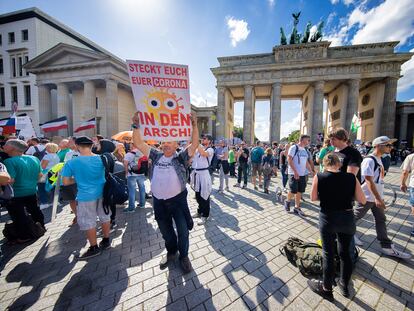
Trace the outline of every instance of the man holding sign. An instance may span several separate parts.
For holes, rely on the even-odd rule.
[[[160,261],[160,268],[165,269],[170,261],[174,261],[179,250],[180,265],[185,273],[191,272],[192,268],[191,263],[188,257],[189,241],[189,232],[193,227],[193,221],[191,217],[187,201],[187,191],[186,187],[187,179],[187,170],[189,163],[189,159],[193,156],[199,145],[197,121],[195,116],[192,117],[192,143],[185,149],[179,153],[176,152],[178,145],[177,141],[169,142],[163,142],[161,145],[162,153],[146,144],[142,138],[139,112],[136,112],[133,118],[133,143],[141,153],[149,158],[152,162],[149,175],[151,179],[151,189],[153,196],[153,201],[154,215],[160,229],[167,251],[167,255]],[[175,231],[172,223],[173,218],[176,225],[177,235]]]

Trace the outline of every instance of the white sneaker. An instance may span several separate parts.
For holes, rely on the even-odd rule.
[[[355,233],[354,237],[354,241],[357,246],[363,246],[364,244],[357,236]]]
[[[206,223],[208,218],[206,217],[201,217],[198,223],[198,225],[205,225],[205,223]]]
[[[240,185],[241,184],[237,183],[233,186],[236,187],[240,187]]]
[[[401,251],[398,251],[392,243],[391,248],[382,248],[382,252],[386,255],[395,257],[405,259],[409,259],[412,257],[411,254],[405,253]]]
[[[49,204],[40,204],[39,208],[40,206],[40,210],[42,210],[47,208],[51,205]]]

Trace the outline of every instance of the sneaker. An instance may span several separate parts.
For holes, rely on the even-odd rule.
[[[412,230],[411,233],[412,236],[414,236],[414,230]]]
[[[306,216],[304,212],[299,208],[297,208],[295,207],[293,211],[294,211],[294,215],[295,214],[302,217]]]
[[[286,201],[285,200],[284,205],[285,211],[290,212],[290,202]]]
[[[237,183],[233,186],[236,187],[240,187],[240,185],[241,184]]]
[[[192,217],[193,218],[201,218],[201,214],[197,212],[198,213],[193,214]]]
[[[230,191],[228,185],[225,189],[225,191],[229,191],[228,192]]]
[[[167,268],[169,262],[175,261],[177,254],[178,253],[171,254],[167,253],[167,255],[163,256],[160,262],[159,266],[161,270]]]
[[[198,225],[205,225],[206,221],[207,223],[208,218],[206,217],[201,217],[198,223]]]
[[[124,210],[123,208],[123,213],[134,213],[135,212],[135,208],[133,209],[125,208]]]
[[[263,184],[259,184],[259,188],[263,188]]]
[[[342,282],[344,281],[339,280],[337,284],[342,295],[347,298],[349,297],[349,291],[348,286],[347,286]]]
[[[247,187],[247,185],[245,183],[242,187],[242,189],[246,189]]]
[[[288,193],[288,192],[287,188],[284,188],[283,191],[284,193]]]
[[[97,256],[101,254],[101,249],[96,245],[92,246],[90,246],[87,251],[78,257],[76,258],[79,260],[86,260],[93,257]]]
[[[357,236],[355,233],[354,238],[355,245],[359,246],[363,246],[364,244]]]
[[[411,258],[411,254],[405,253],[401,251],[398,251],[393,244],[392,244],[390,248],[382,248],[382,252],[386,255],[395,257],[405,259],[409,259]]]
[[[188,257],[183,257],[185,258],[181,258],[180,261],[181,267],[184,273],[186,274],[191,272],[192,270],[192,266],[190,261]]]
[[[112,220],[110,224],[110,229],[112,230],[116,228],[117,226],[116,221],[114,220]]]
[[[254,190],[258,190],[258,187],[256,186],[254,186]]]
[[[312,280],[307,280],[307,283],[309,287],[311,290],[325,299],[326,299],[329,301],[334,301],[333,293],[332,290],[326,290],[323,288],[323,284],[322,281],[314,279],[310,279]]]
[[[264,193],[267,194],[269,194],[269,190],[268,189],[264,189]]]
[[[99,244],[99,248],[102,250],[104,250],[110,248],[111,245],[110,240],[109,238],[103,238]]]
[[[147,199],[151,199],[152,197],[153,196],[149,193],[146,193],[145,196],[146,201]]]
[[[39,208],[40,206],[40,210],[46,209],[46,208],[50,207],[50,204],[40,204]]]
[[[222,194],[223,192],[224,191],[219,189],[217,192],[217,193]]]

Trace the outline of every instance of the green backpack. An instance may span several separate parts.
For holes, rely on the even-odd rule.
[[[285,245],[280,248],[280,253],[286,257],[288,261],[298,268],[301,273],[305,276],[317,276],[323,274],[322,259],[322,248],[318,244],[314,243],[306,243],[302,240],[294,237],[290,237],[285,244]]]

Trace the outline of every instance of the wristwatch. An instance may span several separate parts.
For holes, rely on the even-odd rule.
[[[131,123],[131,129],[139,129],[140,127],[140,125],[138,124],[133,123],[132,125]]]

